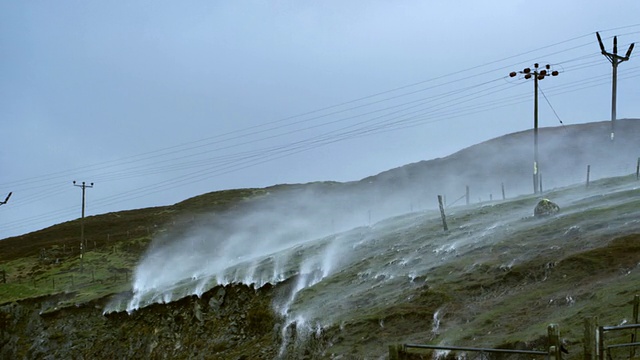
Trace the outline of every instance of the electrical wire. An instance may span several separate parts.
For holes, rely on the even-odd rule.
[[[24,191],[40,189],[24,197],[25,205],[41,201],[44,194],[51,198],[68,192],[63,187],[69,184],[53,181],[94,172],[97,179],[104,182],[119,181],[144,176],[198,169],[145,187],[129,190],[108,198],[92,200],[92,205],[95,209],[121,203],[171,189],[189,182],[198,181],[240,170],[337,142],[471,115],[527,101],[531,94],[518,94],[478,104],[473,101],[492,96],[524,83],[501,85],[492,84],[503,77],[478,82],[471,85],[416,99],[410,99],[398,104],[387,104],[394,101],[438,89],[444,89],[474,78],[485,76],[492,71],[439,83],[437,81],[497,64],[542,50],[565,44],[592,35],[591,33],[529,51],[426,80],[263,124],[233,131],[207,138],[180,144],[119,159],[1,184],[2,187],[18,186]],[[75,207],[51,211],[8,223],[3,229],[15,228],[36,222],[40,223],[63,218],[77,212]],[[601,85],[609,80],[607,74],[547,89],[550,95],[556,95]],[[257,143],[320,129],[342,123],[347,125],[297,141],[274,146],[255,148]],[[559,62],[564,64],[575,63],[565,71],[578,71],[599,64],[596,60],[580,63],[584,60],[596,57],[600,53],[590,53]],[[638,77],[636,68],[628,68],[625,72],[618,75],[620,80]],[[539,57],[555,55],[593,45],[589,43],[546,54]],[[210,154],[243,147],[254,147],[254,149],[216,156]],[[560,119],[544,92],[545,99],[561,123]],[[429,87],[415,88],[426,83],[434,83]],[[493,72],[516,65],[509,65],[493,70]],[[328,119],[320,124],[313,121]],[[372,106],[385,105],[371,110]]]

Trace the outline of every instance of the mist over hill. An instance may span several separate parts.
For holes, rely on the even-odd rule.
[[[464,195],[466,186],[470,187],[473,201],[488,200],[491,193],[495,199],[501,197],[501,187],[503,183],[509,196],[533,193],[533,171],[534,145],[533,129],[502,136],[464,149],[446,157],[413,163],[363,179],[360,183],[375,183],[382,196],[407,191],[415,198],[415,194],[421,194],[431,200],[437,194],[445,195],[452,200]],[[640,152],[640,119],[626,119],[616,121],[616,134],[615,143],[610,140],[611,121],[543,128],[539,128],[539,164],[544,190],[586,181],[587,165],[591,165],[591,180],[634,172]]]

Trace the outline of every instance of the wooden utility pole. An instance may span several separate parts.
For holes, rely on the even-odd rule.
[[[85,207],[85,192],[86,188],[92,188],[94,184],[86,185],[85,181],[80,185],[76,184],[76,182],[74,179],[73,185],[82,189],[82,202],[81,225],[81,231],[80,254],[80,271],[83,272],[83,259],[85,243],[84,232],[84,227]]]
[[[612,95],[611,118],[611,127],[610,140],[614,142],[615,131],[616,109],[617,78],[617,68],[619,64],[625,61],[628,61],[632,52],[635,43],[631,43],[624,57],[617,55],[617,36],[614,36],[613,41],[613,53],[606,52],[604,45],[600,36],[598,32],[596,32],[597,39],[601,50],[601,53],[611,62],[613,70],[612,75]]]
[[[533,69],[529,68],[526,68],[518,72],[514,71],[509,74],[510,77],[515,77],[518,73],[523,74],[525,79],[529,79],[533,78],[534,82],[534,153],[533,180],[534,194],[538,193],[538,189],[541,187],[540,182],[538,152],[538,81],[543,79],[548,76],[555,76],[559,75],[559,72],[555,70],[551,70],[551,64],[546,64],[543,69],[539,69],[539,64],[535,63]]]

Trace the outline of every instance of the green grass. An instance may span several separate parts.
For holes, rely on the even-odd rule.
[[[84,222],[87,246],[81,268],[79,245],[80,221],[76,220],[60,224],[28,234],[0,241],[0,271],[6,270],[6,284],[0,283],[0,304],[28,298],[67,292],[76,294],[61,305],[65,306],[88,301],[124,291],[130,290],[131,277],[137,263],[148,247],[154,234],[187,227],[198,215],[226,211],[248,202],[291,187],[287,186],[276,186],[268,189],[239,189],[220,191],[201,195],[170,206],[132,210],[87,217]]]
[[[136,264],[142,252],[149,242],[150,238],[136,238],[113,248],[104,248],[87,251],[84,255],[81,268],[81,262],[78,254],[56,259],[44,259],[32,256],[4,262],[0,268],[6,270],[7,284],[0,284],[0,304],[33,297],[69,292],[76,294],[60,305],[63,306],[85,302],[130,289],[131,278]],[[122,248],[136,249],[127,253]]]

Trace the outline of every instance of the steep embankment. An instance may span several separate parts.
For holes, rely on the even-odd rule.
[[[188,297],[169,304],[150,306],[132,314],[116,313],[103,316],[104,300],[97,300],[71,307],[55,310],[51,308],[63,300],[64,295],[38,298],[3,305],[0,309],[0,324],[2,329],[0,339],[0,358],[5,359],[203,359],[234,359],[252,349],[250,358],[273,359],[278,351],[273,332],[275,321],[269,305],[272,289],[268,287],[255,291],[245,286],[234,286],[229,288],[218,287],[199,297]]]

